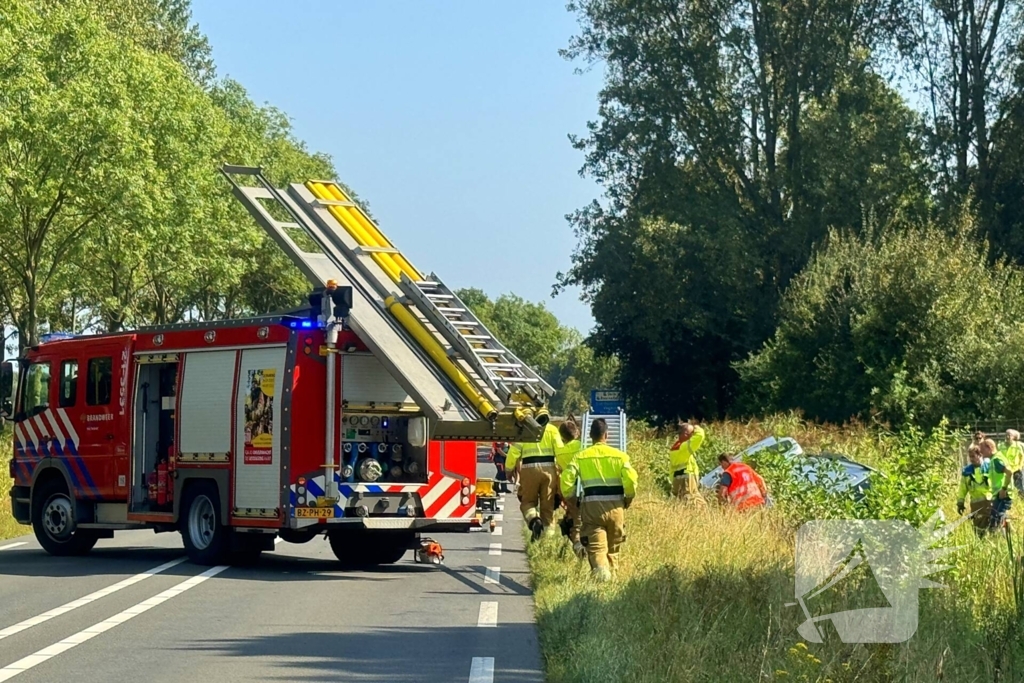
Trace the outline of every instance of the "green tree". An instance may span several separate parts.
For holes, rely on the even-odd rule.
[[[215,74],[211,48],[207,39],[192,20],[191,11],[191,0],[73,0],[105,25],[112,33],[125,38],[146,51],[167,56],[183,66],[191,79],[204,86],[212,85]],[[69,0],[36,0],[36,5],[42,7],[66,4]]]
[[[918,422],[936,426],[944,416],[962,420],[1016,417],[1024,407],[1024,394],[1017,379],[1024,366],[1024,334],[1018,321],[1024,312],[1024,277],[1019,269],[1000,263],[990,266],[987,244],[978,240],[976,220],[965,210],[951,226],[901,224],[859,235],[835,231],[786,293],[778,330],[764,348],[739,364],[752,410],[801,409],[813,418],[841,422],[854,415],[894,423]]]
[[[559,277],[559,286],[580,285],[594,312],[596,350],[621,360],[621,382],[633,409],[656,420],[723,414],[735,401],[738,379],[731,364],[759,346],[772,333],[780,294],[831,226],[860,230],[869,214],[881,220],[926,214],[929,206],[929,177],[918,118],[877,73],[876,47],[909,39],[906,8],[898,2],[870,0],[827,0],[822,3],[729,0],[708,4],[651,0],[583,0],[571,3],[582,28],[564,53],[567,58],[605,66],[605,85],[600,95],[599,118],[575,144],[587,154],[583,170],[605,185],[606,201],[580,210],[570,219],[579,241],[571,271]]]
[[[562,415],[572,414],[579,416],[589,409],[591,390],[616,387],[618,383],[619,364],[617,358],[598,356],[590,342],[582,337],[574,328],[570,333],[566,349],[560,355],[547,379],[558,390],[551,402],[551,410]]]
[[[228,184],[219,175],[209,196],[206,226],[200,238],[198,254],[223,254],[219,259],[202,258],[197,261],[191,289],[186,293],[191,308],[203,319],[265,313],[302,305],[311,286],[277,244],[258,227],[240,204],[231,196]],[[234,163],[264,167],[271,181],[279,186],[312,178],[335,178],[336,173],[329,155],[311,152],[293,135],[290,121],[284,113],[274,107],[256,105],[238,82],[224,80],[211,90],[212,99],[228,119],[228,133],[216,158]],[[350,196],[360,202],[358,195],[343,185]]]
[[[106,28],[84,4],[76,2],[35,4],[24,0],[10,0],[0,26],[0,135],[3,142],[0,158],[0,242],[0,301],[19,333],[22,345],[35,344],[42,313],[58,309],[63,274],[72,287],[79,281],[74,264],[82,262],[84,246],[104,229],[121,230],[127,216],[138,226],[150,220],[161,222],[178,197],[167,179],[192,154],[187,149],[202,133],[212,110],[171,59],[126,44]]]
[[[993,224],[995,205],[993,186],[997,166],[994,162],[995,142],[992,129],[998,122],[1006,90],[1006,78],[1020,61],[1019,51],[1013,48],[1012,42],[1019,39],[1019,22],[1013,21],[1020,5],[1010,0],[932,0],[921,4],[919,34],[919,57],[911,64],[922,77],[927,95],[931,144],[939,174],[940,186],[947,194],[952,205],[957,206],[970,194],[976,201],[986,229],[997,236],[999,231]]]

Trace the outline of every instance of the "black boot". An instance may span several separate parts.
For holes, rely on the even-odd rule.
[[[544,526],[542,521],[539,517],[532,519],[529,525],[532,533],[531,540],[536,541],[540,539],[544,531]]]

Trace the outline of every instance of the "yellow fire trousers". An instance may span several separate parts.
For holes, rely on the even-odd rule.
[[[546,528],[553,523],[555,494],[558,483],[553,464],[552,467],[522,467],[519,477],[519,487],[520,509],[527,524],[539,516]]]
[[[682,475],[674,477],[672,485],[673,495],[680,499],[689,501],[699,496],[699,484],[698,479],[695,473],[689,473],[684,476]]]
[[[621,503],[609,501],[587,502],[585,499],[581,507],[581,541],[586,547],[591,568],[607,568],[614,567],[616,558],[625,540],[624,509]]]
[[[575,499],[565,500],[565,516],[573,520],[573,526],[568,539],[574,544],[580,540],[581,530],[581,515],[579,507]]]

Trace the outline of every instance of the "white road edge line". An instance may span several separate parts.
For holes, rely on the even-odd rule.
[[[500,567],[486,567],[485,571],[484,584],[500,584]]]
[[[22,546],[27,545],[27,542],[18,542],[10,544],[0,547],[0,551],[8,550]]]
[[[127,621],[200,584],[228,568],[225,564],[211,568],[176,585],[107,619],[85,629],[0,669],[0,682],[8,680],[30,669]]]
[[[123,580],[117,583],[55,608],[41,614],[0,630],[0,640],[62,615],[126,588],[167,570],[186,561],[187,557],[181,557]]]
[[[469,683],[493,683],[494,677],[494,657],[472,657],[471,669],[469,677]]]
[[[500,556],[502,553],[502,543],[490,543],[489,548],[488,554],[491,556]]]
[[[497,622],[498,602],[494,601],[484,601],[480,603],[477,627],[497,627]],[[0,677],[0,681],[6,680]],[[0,670],[1,675],[3,670]]]

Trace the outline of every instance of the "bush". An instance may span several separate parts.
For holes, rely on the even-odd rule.
[[[931,578],[947,588],[921,590],[917,633],[902,644],[847,644],[827,635],[824,644],[803,643],[796,629],[805,616],[794,604],[794,519],[783,507],[742,515],[715,505],[688,507],[666,496],[668,434],[634,423],[628,452],[640,476],[640,495],[627,513],[628,537],[612,584],[593,584],[586,563],[577,561],[563,539],[549,539],[528,546],[540,641],[548,680],[557,683],[639,681],[793,681],[845,683],[882,681],[931,682],[939,680],[963,682],[1009,681],[1024,665],[1024,640],[1014,594],[1024,595],[1024,579],[1001,537],[976,539],[968,523],[954,531],[952,568]],[[698,453],[704,468],[714,462],[718,452],[739,450],[771,434],[794,436],[808,451],[836,451],[889,471],[890,477],[865,504],[886,517],[908,517],[913,524],[940,503],[952,514],[957,466],[955,435],[910,429],[892,435],[860,428],[810,425],[789,414],[758,421],[709,424],[707,446]],[[870,576],[864,574],[840,582],[814,605],[818,614],[866,606]],[[810,490],[792,488],[794,506],[815,504],[814,514],[837,517],[850,511],[830,507],[834,501],[810,498]],[[1019,554],[1024,538],[1013,538]],[[915,514],[915,497],[923,502]]]
[[[958,444],[964,435],[949,432],[944,422],[927,433],[911,425],[896,433],[879,433],[874,442],[875,455],[871,459],[882,470],[871,478],[870,486],[859,500],[854,491],[844,487],[845,470],[839,463],[826,459],[796,459],[796,465],[806,464],[814,469],[815,484],[805,477],[794,477],[794,460],[768,448],[755,454],[749,459],[752,465],[766,481],[775,503],[786,517],[796,522],[814,519],[903,519],[917,527],[937,511],[944,492],[956,486],[959,467]]]
[[[835,231],[785,293],[776,334],[760,351],[736,366],[744,383],[746,408],[753,410],[802,410],[812,418],[841,422],[853,415],[899,425],[911,422],[934,426],[945,416],[957,420],[1016,418],[1024,413],[1024,390],[1019,379],[1024,368],[1024,332],[1020,324],[1024,310],[1024,277],[1019,269],[1000,263],[990,265],[987,245],[977,239],[971,217],[966,213],[948,229],[934,225],[894,225],[883,231],[869,230],[858,236]]]

